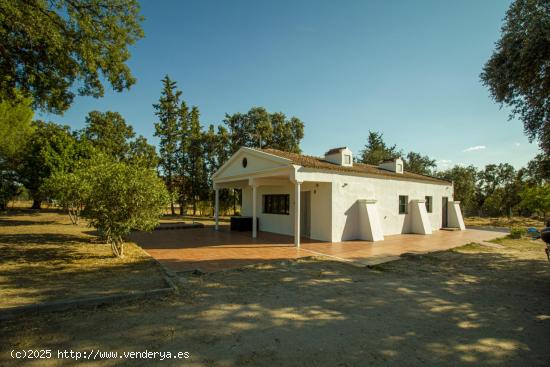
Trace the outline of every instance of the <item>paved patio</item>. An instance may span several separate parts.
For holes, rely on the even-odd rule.
[[[404,253],[423,253],[446,250],[472,242],[482,242],[506,235],[498,232],[469,229],[462,231],[437,231],[430,235],[405,234],[386,237],[384,241],[377,242],[359,241],[348,241],[336,243],[321,242],[302,238],[302,246],[298,250],[293,243],[293,237],[259,231],[257,239],[252,239],[249,232],[231,232],[224,226],[217,231],[210,227],[191,229],[156,231],[152,233],[133,233],[129,238],[138,244],[152,256],[174,271],[188,271],[196,269],[209,272],[242,267],[247,265],[270,261],[285,260],[313,256],[325,257],[362,266],[376,264],[397,259]]]

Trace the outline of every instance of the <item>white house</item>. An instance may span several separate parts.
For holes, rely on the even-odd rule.
[[[435,230],[447,227],[465,229],[458,201],[453,201],[453,183],[445,180],[404,171],[403,161],[398,159],[375,166],[354,162],[352,152],[346,147],[331,149],[321,158],[285,152],[273,149],[255,149],[242,147],[213,175],[216,198],[216,230],[218,226],[219,189],[224,188],[242,189],[242,202],[241,215],[252,217],[252,236],[256,237],[258,230],[294,236],[295,245],[300,246],[300,236],[322,241],[337,242],[348,240],[363,240],[376,241],[383,240],[384,236],[405,233],[431,234]],[[259,228],[255,225],[259,217]]]

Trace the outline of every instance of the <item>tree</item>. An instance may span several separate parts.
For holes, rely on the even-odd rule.
[[[159,162],[159,158],[153,145],[148,144],[147,139],[140,135],[134,140],[130,142],[129,147],[129,153],[128,160],[142,166],[154,169],[158,166]]]
[[[96,111],[91,111],[86,118],[86,126],[83,132],[84,136],[96,147],[101,151],[120,161],[126,159],[130,151],[130,141],[134,138],[135,133],[131,125],[128,125],[123,117],[117,112],[108,111],[104,112]]]
[[[423,156],[419,153],[413,152],[409,152],[406,157],[404,161],[406,170],[415,173],[425,175],[431,175],[436,167],[436,161],[428,157],[427,155]]]
[[[25,146],[29,141],[33,131],[32,119],[33,113],[30,99],[18,98],[14,101],[0,101],[0,210],[4,210],[11,199],[18,194],[21,188],[16,171],[20,168],[22,152]]]
[[[103,80],[107,80],[118,93],[136,83],[126,63],[130,56],[128,47],[144,36],[140,24],[143,19],[139,14],[139,3],[135,0],[62,0],[40,1],[0,0],[0,99],[11,99],[20,91],[26,96],[32,96],[35,107],[55,113],[61,113],[67,110],[75,97],[74,84],[78,85],[77,94],[86,96],[101,97],[104,93]]]
[[[524,168],[525,180],[528,184],[533,185],[542,185],[542,184],[550,181],[550,156],[546,154],[542,153],[535,156],[535,158],[528,162],[527,167]]]
[[[193,208],[193,215],[195,215],[197,210],[197,201],[203,196],[204,192],[205,173],[204,168],[203,147],[202,145],[203,141],[202,130],[200,122],[200,114],[197,107],[193,105],[190,115],[189,147],[188,157],[189,159],[189,168],[190,186],[189,191]]]
[[[525,187],[523,191],[520,193],[521,201],[519,205],[523,208],[527,209],[533,212],[538,212],[542,216],[545,221],[546,215],[550,209],[550,184],[544,184],[544,185],[529,187]]]
[[[84,202],[84,216],[89,219],[89,223],[98,230],[110,245],[114,255],[120,257],[124,255],[123,237],[133,230],[139,230],[150,231],[157,226],[167,204],[169,195],[164,184],[154,170],[138,165],[108,161],[104,161],[87,169],[87,179],[90,185],[90,194]]]
[[[176,91],[176,82],[172,81],[167,74],[162,81],[163,87],[159,103],[153,105],[156,114],[159,120],[155,125],[155,136],[160,137],[160,166],[162,169],[171,198],[173,198],[176,190],[175,183],[176,174],[178,170],[178,144],[180,141],[180,137],[178,133],[178,119],[180,116],[180,101],[181,91]],[[172,199],[170,203],[171,209],[171,215],[175,214],[174,202]]]
[[[44,194],[41,190],[43,183],[53,172],[58,171],[69,172],[74,166],[83,150],[78,145],[77,139],[71,134],[68,126],[63,126],[52,123],[46,123],[41,121],[37,121],[33,123],[35,129],[31,137],[22,154],[22,165],[18,170],[21,181],[29,191],[33,199],[33,209],[40,209]]]
[[[476,211],[477,207],[475,198],[477,175],[477,169],[473,166],[469,166],[465,167],[461,166],[455,166],[448,170],[436,173],[437,177],[448,180],[453,182],[454,188],[454,200],[460,201],[463,209],[466,213],[472,213]]]
[[[15,196],[20,193],[21,186],[18,182],[16,174],[14,171],[0,169],[0,212],[6,209],[9,201]]]
[[[287,118],[282,112],[270,113],[263,107],[252,107],[246,114],[240,113],[236,113],[231,115],[226,114],[223,122],[227,127],[230,142],[231,152],[234,153],[241,147],[264,148],[272,148],[291,152],[300,153],[300,143],[304,135],[304,125],[302,121],[296,117]]]
[[[301,153],[300,142],[304,136],[304,123],[299,119],[293,116],[289,121],[286,117],[285,114],[281,112],[277,112],[270,115],[271,122],[273,130],[273,135],[270,142],[269,147],[280,150],[297,153]]]
[[[219,142],[219,138],[214,128],[214,125],[210,124],[208,130],[203,135],[203,148],[204,156],[203,154],[204,172],[206,172],[204,185],[207,198],[211,204],[211,208],[214,208],[214,192],[212,189],[213,185],[212,176],[220,166],[218,152],[220,151]]]
[[[154,146],[148,144],[147,139],[140,135],[136,138],[133,127],[127,123],[120,113],[111,111],[102,112],[98,111],[91,111],[86,118],[86,127],[80,132],[79,136],[80,140],[89,142],[94,148],[118,161],[132,162],[141,164],[151,168],[155,168],[158,162],[158,157]]]
[[[251,128],[251,145],[260,149],[268,146],[272,137],[273,132],[273,128],[271,124],[270,116],[266,109],[262,107],[252,107],[247,114],[248,124]]]
[[[185,215],[187,211],[187,204],[189,200],[189,195],[188,191],[189,187],[189,172],[188,172],[190,165],[189,158],[190,136],[190,121],[189,110],[185,101],[182,100],[178,113],[178,134],[179,144],[176,152],[177,168],[177,180],[176,184],[178,188],[178,198],[180,209],[180,215]]]
[[[501,38],[496,44],[496,49],[485,65],[480,76],[484,85],[488,87],[492,97],[497,103],[509,105],[512,109],[510,117],[518,116],[523,122],[525,132],[531,141],[538,139],[540,147],[550,155],[550,74],[547,69],[550,62],[550,3],[546,0],[515,0],[508,10],[501,31]]]
[[[31,105],[32,101],[28,98],[17,98],[14,100],[6,100],[0,101],[0,161],[11,161],[18,160],[24,146],[29,139],[33,131],[32,119],[34,114]]]
[[[386,145],[383,139],[383,134],[378,132],[370,131],[369,132],[367,143],[364,148],[360,153],[360,162],[367,164],[375,165],[379,165],[383,161],[397,158],[401,156],[402,152],[397,149],[396,145],[390,146]]]
[[[478,184],[476,193],[478,204],[481,209],[488,209],[491,215],[510,214],[512,207],[518,204],[519,198],[517,191],[516,179],[517,175],[515,168],[507,163],[495,164],[486,165],[484,169],[478,172]],[[497,211],[497,204],[501,206]],[[484,202],[489,199],[487,204]]]
[[[216,145],[215,152],[217,163],[216,170],[220,168],[225,162],[229,160],[231,153],[230,139],[229,134],[227,130],[223,125],[219,125],[217,132]],[[220,210],[223,212],[228,210],[232,205],[235,213],[236,210],[237,192],[234,190],[225,189],[221,189],[219,194],[219,198]],[[214,170],[211,174],[215,174]]]
[[[57,171],[52,173],[52,175],[46,179],[42,187],[42,191],[46,193],[52,198],[56,199],[61,206],[67,211],[72,224],[77,225],[85,203],[91,193],[90,178],[87,172],[88,167],[84,165],[73,172]]]
[[[231,154],[233,154],[241,147],[247,147],[251,146],[251,142],[250,137],[252,134],[252,128],[246,115],[241,113],[235,113],[231,115],[226,113],[223,121],[227,126],[229,133],[231,150]]]

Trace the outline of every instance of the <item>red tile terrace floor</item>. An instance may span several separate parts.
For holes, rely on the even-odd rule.
[[[155,231],[151,233],[135,232],[129,237],[172,271],[187,271],[197,269],[208,272],[241,267],[247,265],[271,261],[293,259],[312,256],[325,257],[335,260],[349,262],[355,265],[370,265],[397,259],[401,254],[409,252],[422,253],[446,250],[472,242],[482,242],[505,235],[497,232],[468,229],[464,231],[436,231],[431,235],[406,234],[389,236],[383,241],[378,242],[360,241],[349,241],[333,243],[304,239],[299,249],[294,246],[293,237],[260,231],[256,239],[251,238],[250,232],[230,232],[226,225],[216,231],[210,227],[203,228]]]

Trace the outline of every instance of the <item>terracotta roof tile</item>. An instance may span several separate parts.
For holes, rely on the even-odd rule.
[[[422,181],[431,183],[448,185],[451,183],[445,180],[433,177],[405,171],[402,174],[382,169],[376,166],[372,165],[354,162],[352,167],[343,166],[326,161],[322,158],[277,150],[278,149],[265,148],[267,149],[255,149],[260,151],[291,160],[293,164],[299,165],[304,167],[341,172],[357,173],[374,176],[386,177],[399,180],[407,180]]]

